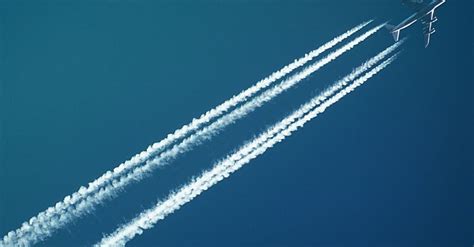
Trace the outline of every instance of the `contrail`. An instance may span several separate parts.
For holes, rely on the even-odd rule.
[[[100,177],[89,183],[87,187],[82,187],[76,192],[67,196],[61,201],[22,224],[21,228],[10,232],[0,241],[0,245],[5,244],[13,244],[25,236],[31,234],[35,235],[29,237],[31,240],[22,239],[24,244],[33,244],[49,236],[53,232],[43,227],[42,233],[33,234],[31,231],[39,228],[52,218],[57,217],[83,199],[91,194],[95,193],[103,186],[109,183],[115,178],[119,177],[156,154],[162,151],[178,140],[183,138],[212,120],[222,115],[230,109],[247,100],[276,81],[282,78],[296,69],[300,67],[334,46],[346,39],[366,26],[373,21],[367,21],[353,28],[316,49],[310,52],[260,81],[253,86],[243,91],[216,107],[210,110],[188,124],[175,131],[174,133],[168,134],[166,138],[149,146],[146,150],[136,155],[118,166],[112,170],[105,173]]]
[[[161,153],[155,158],[146,162],[143,166],[135,167],[133,171],[119,178],[111,180],[110,184],[100,189],[94,194],[89,196],[78,203],[68,211],[64,211],[61,215],[35,227],[30,235],[22,238],[18,241],[34,241],[37,236],[45,236],[50,235],[52,231],[60,228],[72,220],[85,214],[92,211],[96,205],[100,204],[105,200],[113,197],[122,189],[129,184],[135,181],[139,181],[158,167],[163,166],[177,157],[181,154],[191,149],[205,140],[209,139],[215,135],[225,127],[250,113],[259,107],[293,86],[322,67],[340,56],[365,40],[382,28],[386,24],[382,24],[371,29],[315,63],[307,67],[302,71],[294,75],[237,108],[185,139],[180,143]]]
[[[386,60],[346,87],[330,98],[326,100],[327,96],[337,91],[339,87],[346,85],[362,70],[367,70],[370,63],[369,61],[344,78],[337,82],[334,87],[330,87],[318,96],[314,98],[277,124],[273,126],[256,138],[244,145],[238,150],[213,166],[213,168],[205,172],[200,176],[170,195],[165,201],[158,202],[154,207],[143,212],[129,223],[120,227],[112,234],[103,238],[96,246],[123,246],[137,235],[142,234],[144,230],[150,229],[160,220],[171,214],[209,188],[230,175],[277,143],[282,141],[291,134],[306,123],[317,116],[346,95],[354,90],[383,69],[395,60],[398,54],[396,54]],[[391,47],[396,49],[397,45]]]

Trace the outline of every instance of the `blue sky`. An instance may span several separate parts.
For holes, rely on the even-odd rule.
[[[0,231],[2,235],[97,177],[199,115],[288,63],[365,20],[374,19],[376,23],[400,21],[411,13],[397,1],[145,1],[42,1],[35,3],[24,1],[1,1],[0,6],[1,64]],[[401,56],[395,63],[292,136],[152,229],[131,242],[131,246],[408,246],[471,246],[474,242],[473,160],[474,124],[473,69],[472,5],[471,1],[449,1],[438,10],[437,30],[428,49],[424,49],[420,27],[416,24],[401,35],[409,37]],[[280,119],[328,85],[393,42],[390,35],[384,30],[329,65],[297,87],[229,128],[220,136],[192,151],[144,181],[129,188],[120,197],[101,207],[92,215],[82,218],[47,241],[44,246],[79,246],[90,245],[156,201],[269,125]]]

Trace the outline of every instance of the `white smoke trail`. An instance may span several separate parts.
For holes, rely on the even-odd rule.
[[[346,95],[364,83],[395,60],[398,54],[396,54],[383,62],[379,65],[324,102],[327,96],[337,91],[337,88],[347,85],[356,74],[360,74],[362,70],[367,70],[370,63],[370,61],[363,65],[341,80],[321,94],[302,106],[292,114],[273,126],[256,138],[241,147],[240,149],[219,162],[211,169],[205,172],[200,176],[170,195],[165,201],[159,202],[152,208],[143,212],[137,217],[127,224],[120,227],[112,234],[103,238],[96,246],[123,246],[137,235],[142,234],[144,230],[150,229],[160,220],[171,214],[209,188],[230,175],[277,143],[282,141],[291,134],[306,123],[317,116]]]
[[[95,180],[89,183],[87,187],[82,187],[76,192],[67,196],[61,201],[22,224],[21,228],[10,232],[0,241],[0,245],[5,244],[13,244],[26,235],[33,234],[31,230],[39,228],[52,218],[58,217],[65,211],[89,195],[97,192],[103,186],[107,184],[114,179],[122,175],[153,156],[162,151],[178,140],[185,137],[192,132],[202,127],[203,125],[220,116],[232,108],[245,101],[270,85],[313,59],[334,46],[346,39],[366,26],[373,21],[368,21],[353,28],[300,58],[289,64],[260,81],[251,87],[234,96],[220,105],[210,110],[196,119],[172,133],[162,140],[149,146],[146,150],[136,155],[118,166],[111,171],[108,171]],[[31,240],[25,241],[21,241],[25,244],[33,244],[49,236],[53,231],[45,229],[46,235],[42,236],[38,232]]]
[[[190,136],[185,139],[180,143],[161,153],[154,159],[146,162],[143,166],[135,167],[133,171],[117,179],[112,180],[110,184],[100,189],[94,194],[89,196],[78,203],[74,207],[67,211],[63,211],[61,215],[33,228],[32,233],[18,240],[18,242],[28,242],[37,240],[37,236],[49,236],[51,232],[64,226],[65,224],[78,217],[93,210],[95,206],[101,203],[106,199],[114,197],[116,193],[129,184],[135,181],[139,181],[158,167],[165,165],[179,155],[191,149],[203,141],[212,137],[225,127],[248,114],[296,84],[322,67],[340,56],[362,42],[382,28],[386,24],[382,24],[366,32],[340,48],[296,74],[287,79],[241,106]]]

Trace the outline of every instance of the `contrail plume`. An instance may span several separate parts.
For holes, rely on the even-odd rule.
[[[55,230],[74,218],[71,214],[67,217],[62,217],[63,214],[75,207],[81,209],[82,200],[92,194],[100,193],[103,186],[110,184],[113,180],[123,175],[155,155],[161,152],[177,141],[185,137],[228,111],[232,108],[244,102],[272,84],[285,76],[341,42],[371,23],[373,21],[367,21],[355,27],[302,57],[289,64],[260,81],[251,87],[234,96],[220,105],[212,109],[195,119],[190,123],[181,127],[173,133],[168,134],[166,138],[149,146],[146,150],[136,155],[118,166],[112,170],[108,171],[98,178],[85,186],[80,187],[78,191],[72,194],[67,196],[61,201],[50,207],[28,221],[23,223],[19,229],[10,232],[0,241],[0,245],[30,245],[43,240],[51,235]],[[61,226],[49,222],[63,218]]]
[[[296,84],[298,82],[305,78],[315,71],[344,53],[356,45],[362,42],[383,27],[383,25],[379,25],[360,36],[302,71],[263,93],[219,119],[185,139],[179,144],[170,149],[165,151],[152,160],[146,162],[143,166],[137,167],[131,172],[117,179],[112,181],[110,185],[100,189],[97,193],[88,197],[79,203],[75,208],[68,212],[63,214],[60,218],[50,224],[53,227],[59,227],[69,220],[68,217],[79,217],[80,215],[93,210],[94,206],[101,203],[108,198],[114,197],[119,191],[132,182],[141,180],[155,169],[166,164],[177,157],[178,155],[187,151],[218,133],[224,127],[245,116],[257,108]]]
[[[257,157],[276,144],[282,141],[309,121],[317,116],[346,95],[354,90],[383,69],[395,60],[398,54],[396,54],[386,60],[350,84],[328,99],[326,95],[333,93],[338,89],[331,87],[302,106],[290,115],[271,127],[254,139],[244,145],[238,150],[214,165],[211,169],[204,172],[198,177],[168,196],[166,200],[157,203],[154,207],[143,212],[127,224],[120,227],[113,233],[103,238],[96,246],[123,246],[137,235],[142,234],[144,230],[150,229],[160,220],[171,214],[220,181],[226,178],[246,164]],[[351,74],[337,82],[335,85],[347,85],[355,74],[354,70]],[[363,70],[367,70],[366,63],[360,67]]]
[[[53,218],[48,221],[43,221],[41,225],[33,225],[32,234],[19,239],[19,241],[29,241],[34,240],[39,236],[49,236],[53,231],[62,227],[70,221],[94,210],[95,206],[103,202],[107,199],[112,198],[121,190],[132,182],[141,180],[155,169],[165,165],[176,158],[181,154],[190,150],[201,143],[217,134],[225,127],[248,114],[293,86],[322,67],[340,56],[365,40],[382,28],[386,24],[383,24],[371,29],[320,60],[309,66],[303,70],[271,88],[220,118],[186,138],[181,143],[177,144],[161,153],[151,160],[146,161],[144,165],[135,167],[132,171],[118,178],[114,179],[107,185],[99,189],[96,193],[89,196],[79,202],[73,207],[64,210],[60,216]]]

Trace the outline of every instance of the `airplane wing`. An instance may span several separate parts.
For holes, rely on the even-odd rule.
[[[402,3],[407,6],[411,8],[415,11],[419,11],[420,10],[427,5],[427,4],[422,1],[424,0],[402,0]]]
[[[428,32],[426,33],[424,33],[425,44],[425,48],[429,46],[430,42],[431,36],[432,33]]]
[[[433,23],[438,20],[437,19],[434,15],[434,10],[430,11],[428,14],[421,18],[421,22],[423,26],[423,32],[425,39],[425,47],[428,47],[431,37],[432,34],[435,33],[435,29],[433,27]]]

